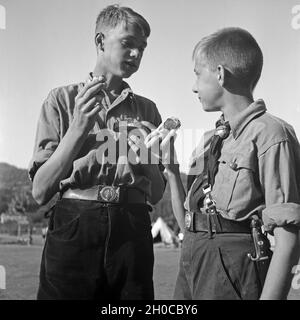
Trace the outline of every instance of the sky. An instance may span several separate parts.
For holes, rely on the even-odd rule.
[[[205,113],[192,89],[195,78],[192,57],[193,48],[201,38],[223,27],[234,26],[246,29],[254,36],[261,47],[264,55],[264,65],[262,75],[254,94],[255,99],[261,98],[265,100],[268,111],[290,123],[300,138],[300,0],[130,0],[124,1],[87,0],[0,0],[0,162],[6,162],[22,168],[27,168],[33,151],[36,127],[42,103],[51,89],[60,86],[85,80],[88,73],[93,70],[97,58],[93,40],[96,15],[107,5],[117,3],[131,7],[145,17],[151,26],[151,33],[140,69],[128,81],[134,92],[146,96],[156,103],[163,119],[173,115],[182,121],[182,129],[176,141],[178,156],[184,172],[194,143],[204,130],[211,129],[220,113]]]

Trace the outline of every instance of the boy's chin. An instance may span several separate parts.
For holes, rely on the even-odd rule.
[[[205,112],[211,112],[214,110],[209,106],[208,106],[205,104],[201,103],[202,107]]]
[[[136,72],[137,70],[133,72],[130,72],[126,71],[122,72],[121,77],[125,79],[128,78]]]
[[[119,78],[121,79],[125,79],[130,77],[133,73],[131,72],[132,73],[122,71],[120,72],[116,72],[112,73],[113,77]]]
[[[213,105],[208,105],[205,103],[201,102],[202,107],[205,112],[215,112],[220,111],[218,107]]]

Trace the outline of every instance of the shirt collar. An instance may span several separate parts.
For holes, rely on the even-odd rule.
[[[121,94],[122,96],[123,94],[125,98],[125,96],[127,97],[129,95],[133,96],[134,95],[132,90],[128,83],[124,81],[122,81],[122,84],[123,88]]]
[[[245,127],[257,116],[262,114],[266,112],[266,107],[264,102],[262,99],[258,99],[251,104],[244,110],[236,115],[235,117],[230,120],[229,119],[230,128],[231,128],[234,139],[237,139]]]

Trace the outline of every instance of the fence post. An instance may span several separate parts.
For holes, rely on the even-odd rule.
[[[4,267],[5,266],[0,265],[0,291],[1,289],[5,290],[6,288],[6,271]]]

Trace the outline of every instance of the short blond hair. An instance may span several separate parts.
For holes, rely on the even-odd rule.
[[[193,61],[200,57],[205,60],[211,70],[215,71],[218,65],[222,65],[232,73],[244,86],[249,88],[253,91],[260,77],[263,64],[263,54],[258,44],[252,35],[245,29],[231,27],[222,29],[200,40],[195,47],[193,53]]]
[[[99,14],[96,20],[96,33],[101,32],[105,29],[112,29],[122,24],[124,24],[126,28],[129,24],[137,26],[142,32],[146,37],[149,37],[151,30],[149,24],[143,16],[136,12],[132,9],[128,7],[122,7],[116,4],[117,5],[110,5],[103,9]]]

